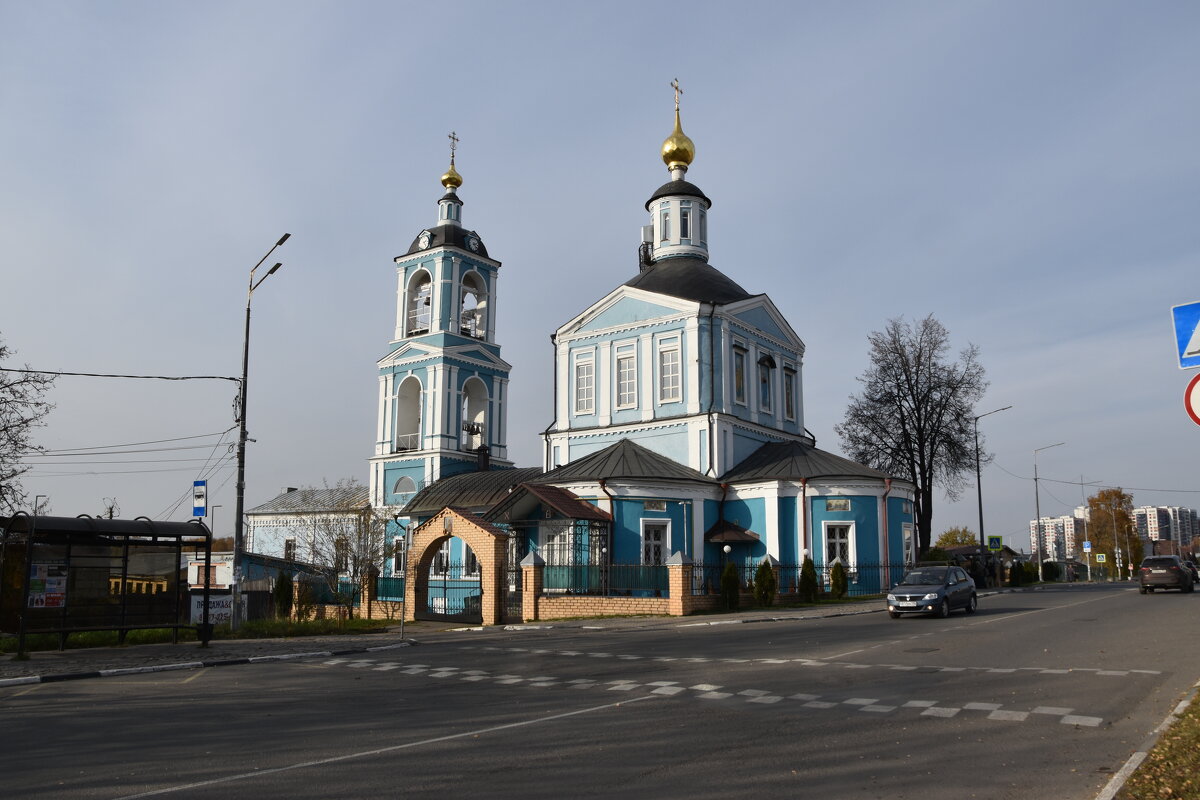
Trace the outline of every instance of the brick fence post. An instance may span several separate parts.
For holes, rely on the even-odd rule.
[[[666,562],[668,571],[668,614],[672,616],[685,616],[691,613],[692,607],[692,578],[693,564],[692,559],[680,551],[676,551]]]
[[[522,620],[528,622],[538,620],[538,598],[542,595],[544,576],[544,560],[535,552],[530,552],[520,563],[522,570]]]

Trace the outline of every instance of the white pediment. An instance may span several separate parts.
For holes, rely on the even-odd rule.
[[[696,311],[698,304],[692,301],[669,297],[622,285],[558,329],[559,335],[634,327],[645,322],[675,317]]]

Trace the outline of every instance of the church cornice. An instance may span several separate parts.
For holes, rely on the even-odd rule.
[[[618,337],[624,333],[645,331],[662,328],[681,322],[685,323],[694,318],[686,315],[680,315],[630,323],[608,328],[565,334],[558,337],[557,341],[562,344],[585,342],[590,340],[603,339]]]

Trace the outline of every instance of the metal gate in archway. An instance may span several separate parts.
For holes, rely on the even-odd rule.
[[[417,599],[415,617],[419,620],[481,624],[483,619],[483,584],[478,560],[472,558],[465,562],[444,562],[436,559],[429,572],[425,597]]]

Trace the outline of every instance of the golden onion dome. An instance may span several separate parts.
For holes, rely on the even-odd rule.
[[[691,139],[682,132],[679,111],[676,107],[674,131],[663,143],[661,151],[662,158],[670,170],[681,168],[686,170],[695,157],[695,146]]]
[[[462,176],[456,170],[452,159],[449,169],[440,179],[441,184],[447,189],[455,189],[461,186],[463,182]]]

